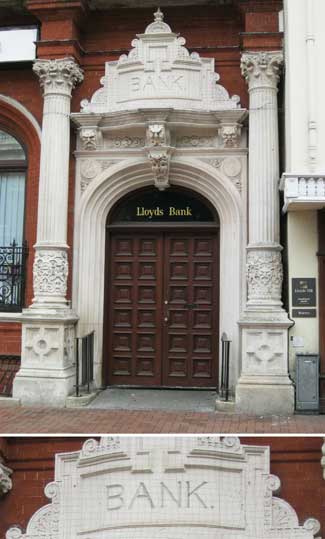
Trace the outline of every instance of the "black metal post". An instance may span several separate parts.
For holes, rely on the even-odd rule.
[[[229,367],[230,349],[230,345],[231,341],[227,337],[226,333],[223,333],[221,338],[222,346],[222,353],[221,376],[221,381],[219,393],[220,398],[228,402],[229,396]]]
[[[76,338],[76,396],[79,397],[79,340],[80,339]]]

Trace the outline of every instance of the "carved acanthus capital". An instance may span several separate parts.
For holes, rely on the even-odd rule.
[[[0,461],[0,496],[2,496],[8,492],[12,489],[12,481],[10,477],[12,470],[7,467]]]
[[[247,272],[248,294],[248,301],[261,302],[272,300],[277,302],[281,302],[281,298],[283,275],[283,271],[281,253],[275,250],[264,250],[259,249],[255,250],[249,250],[247,257]]]
[[[69,58],[55,59],[54,60],[40,59],[36,60],[33,66],[33,71],[36,73],[40,80],[40,84],[43,90],[44,94],[51,93],[66,95],[71,96],[71,92],[77,85],[83,81],[83,73],[79,65],[75,62],[73,58],[67,57]]]
[[[219,130],[219,135],[221,139],[222,143],[225,148],[235,148],[239,147],[240,143],[241,135],[241,125],[237,123],[226,123],[220,125]]]
[[[277,51],[275,52],[267,52],[245,53],[242,55],[241,62],[241,71],[243,76],[248,84],[249,89],[263,87],[267,86],[271,88],[276,88],[278,83],[283,62],[283,55],[281,51]]]

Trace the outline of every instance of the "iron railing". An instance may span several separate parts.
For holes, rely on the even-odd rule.
[[[26,277],[26,261],[28,254],[27,244],[25,241],[21,247],[14,241],[10,246],[0,246],[0,311],[20,311],[24,305],[24,301]]]
[[[12,387],[14,378],[20,367],[20,356],[12,355],[0,355],[0,395],[8,397],[12,395]]]
[[[219,396],[221,400],[228,401],[229,399],[229,371],[230,349],[230,345],[231,341],[227,337],[226,333],[223,333],[221,338],[222,348],[222,354],[221,375],[221,379],[219,387]]]
[[[90,386],[94,379],[94,370],[93,366],[94,358],[94,331],[85,336],[76,338],[76,396],[79,397],[83,393],[90,393]]]

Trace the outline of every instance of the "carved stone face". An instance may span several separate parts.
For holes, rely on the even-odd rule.
[[[221,136],[226,147],[237,147],[239,143],[240,130],[239,129],[236,125],[231,125],[227,126],[223,126],[221,132]]]
[[[89,129],[84,129],[81,134],[81,138],[82,144],[84,149],[89,150],[97,149],[96,148],[96,134],[95,130]]]

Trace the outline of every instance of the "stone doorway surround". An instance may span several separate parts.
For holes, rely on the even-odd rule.
[[[184,48],[185,40],[173,32],[163,20],[163,14],[158,10],[152,23],[133,41],[130,53],[113,62],[106,62],[102,86],[89,101],[83,99],[80,113],[72,113],[71,118],[78,131],[76,157],[76,172],[72,309],[66,302],[66,290],[68,270],[66,237],[70,98],[73,87],[82,80],[81,69],[70,59],[36,61],[35,68],[44,89],[44,99],[38,233],[34,271],[34,304],[23,312],[22,367],[14,381],[14,396],[24,403],[63,406],[73,387],[73,340],[76,321],[79,335],[95,330],[95,383],[101,387],[105,250],[105,224],[110,210],[119,199],[135,190],[152,185],[161,190],[173,185],[187,188],[205,197],[215,208],[220,218],[220,335],[225,331],[232,342],[230,384],[236,398],[238,411],[254,413],[291,413],[293,409],[293,389],[288,377],[287,356],[287,330],[289,322],[281,302],[282,267],[279,241],[278,176],[277,85],[282,58],[281,53],[246,53],[242,60],[243,73],[248,82],[250,95],[249,194],[247,187],[247,135],[244,123],[248,112],[239,106],[239,98],[228,93],[218,82],[213,58],[202,58]],[[49,142],[54,140],[62,151],[55,153]],[[56,201],[49,210],[47,202],[52,195]]]
[[[238,97],[231,98],[223,87],[215,84],[219,77],[214,70],[214,60],[201,58],[195,53],[189,54],[184,46],[185,40],[173,33],[158,11],[155,15],[155,21],[132,43],[134,47],[128,56],[122,56],[119,61],[106,63],[106,73],[102,80],[103,88],[95,93],[91,101],[82,101],[82,112],[72,114],[72,120],[78,128],[76,187],[76,213],[74,247],[73,303],[79,316],[78,332],[83,335],[95,329],[95,376],[98,387],[102,384],[104,270],[105,258],[105,225],[109,212],[120,199],[138,189],[152,185],[162,190],[172,185],[187,188],[202,195],[214,206],[220,218],[220,332],[226,332],[232,342],[231,383],[233,390],[239,375],[240,335],[238,323],[244,298],[243,262],[245,257],[246,232],[247,162],[246,132],[243,126],[247,112],[238,105]],[[148,61],[149,56],[154,56],[154,61]],[[201,94],[197,89],[202,85]]]

